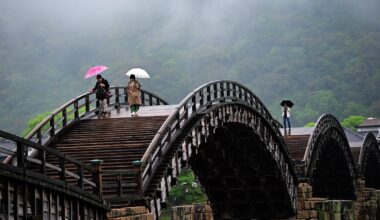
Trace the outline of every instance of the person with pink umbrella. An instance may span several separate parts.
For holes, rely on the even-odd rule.
[[[98,100],[100,104],[100,115],[106,115],[108,112],[107,99],[109,92],[109,84],[107,80],[103,78],[100,74],[101,73],[108,69],[108,67],[106,66],[92,66],[87,72],[84,78],[88,78],[96,75],[97,82],[96,83],[94,88],[89,91],[91,92],[95,92],[96,90],[96,97]]]
[[[97,75],[96,77],[97,81],[94,88],[93,87],[92,92],[96,91],[96,97],[99,101],[100,105],[100,114],[105,116],[108,112],[107,99],[107,95],[109,91],[109,85],[108,81],[101,76],[102,75]]]

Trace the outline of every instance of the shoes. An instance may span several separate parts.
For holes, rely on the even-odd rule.
[[[133,117],[138,116],[136,112],[132,112],[131,115]]]

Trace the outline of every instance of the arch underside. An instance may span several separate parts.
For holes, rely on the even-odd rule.
[[[366,163],[363,171],[363,175],[365,180],[365,186],[369,188],[373,188],[380,189],[380,165],[379,160],[380,156],[379,153],[373,150],[373,151],[368,154]]]
[[[316,151],[313,156],[311,164],[312,165],[309,169],[310,172],[308,173],[313,189],[313,196],[318,197],[323,197],[331,199],[343,199],[350,200],[355,199],[355,190],[354,181],[355,177],[352,174],[347,157],[350,152],[345,151],[348,146],[344,147],[346,143],[340,133],[334,128],[330,128],[319,137],[314,147]]]
[[[360,158],[359,164],[361,169],[361,173],[365,180],[365,186],[369,188],[373,188],[380,189],[380,151],[376,138],[373,134],[370,133],[365,137],[362,148],[362,154],[363,154]]]
[[[241,219],[264,218],[287,218],[294,215],[292,206],[292,202],[287,190],[287,187],[273,157],[259,137],[251,128],[240,123],[230,122],[216,129],[215,134],[208,137],[205,143],[201,144],[197,154],[193,154],[190,159],[190,165],[194,172],[198,177],[210,201],[216,219]]]

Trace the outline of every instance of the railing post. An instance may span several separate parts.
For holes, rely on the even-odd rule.
[[[206,89],[207,93],[207,102],[211,101],[211,95],[210,86],[208,85]]]
[[[176,122],[177,120],[176,125],[176,130],[180,130],[180,114],[178,111],[176,114]]]
[[[199,95],[199,100],[200,106],[203,106],[204,102],[204,99],[203,90],[204,89],[200,90]]]
[[[46,173],[46,151],[44,150],[43,149],[40,155],[41,164],[41,168],[40,172],[45,175]]]
[[[74,115],[75,119],[78,119],[79,117],[78,100],[75,100],[74,103]]]
[[[66,183],[66,177],[65,173],[66,169],[66,157],[64,153],[64,156],[59,158],[59,165],[61,170],[60,175],[60,180],[61,180]]]
[[[116,88],[115,91],[115,107],[118,111],[120,108],[120,102],[119,98],[120,100],[119,88]]]
[[[94,193],[98,195],[101,199],[102,198],[103,192],[102,172],[102,166],[103,160],[100,160],[96,159],[90,161],[92,165],[95,170],[95,172],[92,177],[94,182],[96,183],[96,188],[94,188]]]
[[[195,94],[192,98],[192,114],[196,112],[196,97]]]
[[[62,123],[62,127],[65,127],[67,124],[67,113],[66,108],[62,110],[62,119],[63,117]]]
[[[86,109],[86,113],[90,111],[90,103],[89,94],[85,96],[85,109],[86,107],[85,111]]]
[[[136,178],[137,186],[137,191],[136,189],[137,195],[142,196],[143,194],[142,177],[142,162],[139,160],[137,160],[132,162],[133,168],[133,170],[137,172]]]
[[[188,118],[188,103],[186,102],[184,106],[185,115],[184,116],[185,120],[189,119]]]
[[[228,83],[226,85],[227,95],[229,98],[230,94],[230,85],[232,84]]]
[[[54,121],[55,116],[53,114],[52,117],[50,120],[50,129],[51,127],[50,132],[50,136],[53,137],[55,136],[55,119]]]
[[[160,100],[159,98],[155,98],[156,100],[156,105],[161,105]]]
[[[222,82],[218,85],[220,85],[220,97],[223,98],[224,96],[224,82]]]
[[[40,127],[37,131],[36,136],[37,134],[37,139],[39,144],[42,144],[42,134],[41,129]]]
[[[141,105],[145,105],[145,92],[143,91],[141,91]]]
[[[153,99],[152,95],[149,95],[149,105],[152,106],[153,106],[153,100],[152,97]]]
[[[78,175],[79,177],[78,182],[78,186],[82,189],[84,188],[83,173],[83,166],[78,164],[77,167]]]
[[[22,168],[23,170],[23,174],[25,171],[25,148],[23,144],[19,141],[17,141],[17,167]]]
[[[214,98],[214,99],[218,98],[217,84],[215,84],[217,83],[213,84],[213,89],[214,91],[213,90]]]
[[[248,93],[246,89],[244,89],[244,99],[247,103],[248,101]]]

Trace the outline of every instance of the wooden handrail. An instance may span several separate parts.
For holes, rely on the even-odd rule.
[[[91,98],[89,96],[95,96],[95,92],[87,92],[67,102],[55,110],[48,116],[39,123],[32,131],[27,134],[26,139],[30,140],[40,131],[41,133],[42,128],[48,124],[54,117],[59,116],[62,112],[67,111],[68,107],[73,107],[73,109],[79,111],[79,109],[74,109],[79,107],[74,105],[83,99],[84,103],[81,107],[89,106],[91,102],[95,101],[95,97]],[[158,96],[146,90],[142,90],[143,94],[148,96],[148,100],[153,98],[157,101],[154,103],[149,103],[149,105],[166,105],[168,104],[165,100]],[[126,87],[118,86],[110,86],[110,91],[113,96],[121,96],[124,95],[115,91],[117,90],[123,89]],[[99,109],[95,108],[93,109],[84,109],[87,110],[77,117],[81,118],[85,117]],[[49,143],[49,140],[53,137],[51,137],[44,141],[38,140],[41,144]],[[110,106],[115,106],[121,104],[127,104],[125,103],[120,103],[118,98],[119,103],[113,102],[115,103],[110,103]],[[75,117],[70,121],[65,119],[68,126],[72,121],[79,120]],[[146,100],[145,97],[142,97],[142,101]],[[51,125],[49,129],[52,129]],[[64,115],[60,117],[65,117]]]
[[[67,102],[55,110],[44,119],[26,135],[25,139],[29,140],[38,144],[47,145],[56,137],[58,133],[62,132],[71,125],[82,118],[90,116],[98,111],[98,105],[91,106],[91,103],[97,102],[95,96],[95,92],[87,92]],[[109,88],[113,98],[109,98],[110,100],[114,99],[114,102],[110,102],[110,107],[118,108],[121,105],[126,105],[125,101],[122,101],[128,99],[119,99],[123,96],[128,96],[124,92],[120,93],[120,90],[126,91],[124,86],[113,86]],[[142,105],[166,105],[169,103],[160,97],[146,90],[142,90]],[[8,156],[3,163],[10,163],[12,159],[12,156]],[[36,151],[31,151],[29,154],[34,155]],[[82,108],[85,111],[80,112]],[[155,99],[155,102],[151,101]],[[62,117],[57,119],[56,117]]]
[[[74,187],[79,187],[79,192],[84,196],[89,195],[84,186],[92,188],[97,188],[98,184],[94,178],[90,179],[84,177],[83,172],[88,173],[91,177],[96,177],[96,172],[94,168],[86,165],[51,148],[39,144],[0,130],[0,137],[16,144],[16,152],[11,151],[15,157],[16,163],[10,164],[6,164],[2,163],[2,168],[8,170],[20,170],[20,172],[25,177],[35,178],[48,181],[51,179],[46,173],[48,167],[53,173],[50,174],[53,176],[58,176],[59,180],[54,179],[49,182],[63,182],[58,186],[64,186],[71,185]],[[33,149],[41,152],[42,157],[38,158],[33,158],[27,155],[27,149]],[[67,181],[66,175],[78,180],[82,184],[74,185]],[[78,167],[78,173],[65,169],[67,164],[71,164]],[[46,161],[47,155],[58,161],[58,165],[51,164]],[[31,164],[40,168],[38,173],[36,168],[32,169],[29,168]],[[101,201],[102,194],[94,194],[98,197],[98,201]],[[6,150],[1,152],[6,153]]]

